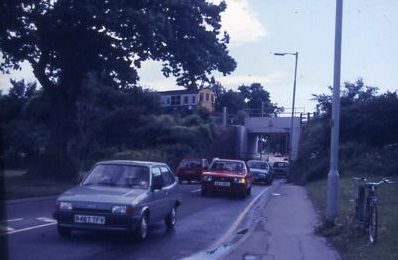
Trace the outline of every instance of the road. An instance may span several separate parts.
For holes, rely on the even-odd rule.
[[[16,203],[8,203],[6,207],[7,219],[0,220],[0,236],[7,239],[8,249],[8,259],[13,260],[30,259],[97,259],[175,259],[194,258],[199,255],[204,255],[208,259],[216,258],[216,252],[225,241],[238,232],[239,226],[250,218],[250,212],[254,205],[266,197],[272,190],[271,186],[255,185],[252,190],[252,195],[246,199],[217,195],[206,197],[200,197],[200,185],[196,184],[180,184],[184,204],[179,208],[176,228],[172,231],[168,231],[163,223],[158,224],[150,227],[147,240],[141,243],[137,242],[126,234],[116,233],[101,233],[81,231],[74,232],[70,238],[62,238],[58,236],[56,229],[56,223],[52,218],[52,210],[54,198],[24,201]]]

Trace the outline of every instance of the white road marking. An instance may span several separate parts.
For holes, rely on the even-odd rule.
[[[193,193],[201,191],[201,189],[197,189],[195,190],[190,191]]]
[[[15,219],[1,220],[0,223],[7,222],[11,222],[20,221],[24,219],[22,218],[15,218]]]
[[[35,219],[48,223],[54,223],[57,221],[55,220],[50,218],[44,217],[39,217]]]
[[[55,222],[53,223],[48,223],[40,225],[30,227],[22,229],[15,230],[4,233],[0,233],[0,236],[12,234],[22,232],[36,229],[48,226],[54,225],[57,223]]]
[[[43,224],[29,227],[21,229],[16,229],[6,226],[1,226],[0,224],[0,236],[8,235],[10,234],[22,232],[36,229],[52,225],[54,225],[57,223],[56,220],[50,218],[44,217],[37,217],[39,218],[35,218],[38,220],[46,223],[47,224]],[[13,222],[25,220],[22,218],[15,218],[17,219],[13,219],[1,221],[2,222]]]
[[[207,252],[211,252],[214,251],[221,246],[223,242],[225,242],[227,238],[231,236],[232,232],[233,233],[252,206],[269,188],[265,189],[252,200],[241,213],[229,229],[224,235],[211,245],[207,251]]]
[[[14,230],[14,229],[7,226],[0,226],[0,232],[9,232]]]

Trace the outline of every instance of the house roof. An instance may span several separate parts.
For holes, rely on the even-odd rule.
[[[197,90],[172,90],[170,91],[160,91],[159,94],[164,95],[180,95],[193,94],[197,94],[200,92]]]

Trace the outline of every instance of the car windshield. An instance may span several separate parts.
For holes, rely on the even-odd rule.
[[[216,161],[211,165],[210,170],[211,171],[223,171],[234,172],[243,173],[244,168],[243,163],[239,162],[223,161]]]
[[[201,168],[201,161],[199,160],[184,160],[180,163],[179,167],[182,168]]]
[[[248,162],[247,163],[248,167],[250,168],[259,169],[263,169],[267,170],[269,169],[269,165],[267,163],[263,162],[250,161]]]
[[[288,167],[288,164],[283,162],[275,162],[273,166],[276,167]]]
[[[141,188],[145,189],[148,188],[149,182],[149,170],[146,166],[130,165],[108,164],[99,164],[93,168],[89,174],[81,184],[85,186],[90,185],[100,185],[119,186],[135,188]]]

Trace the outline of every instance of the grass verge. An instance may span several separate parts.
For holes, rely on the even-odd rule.
[[[339,202],[338,215],[336,219],[336,226],[331,228],[321,226],[316,228],[317,233],[326,237],[330,242],[340,252],[342,259],[346,260],[381,259],[398,259],[398,178],[388,178],[395,183],[393,184],[380,185],[377,192],[378,196],[378,211],[379,215],[378,236],[378,241],[374,244],[369,244],[364,230],[354,224],[354,212],[356,188],[356,182],[351,178],[341,178],[339,182]],[[310,183],[306,186],[309,195],[319,211],[320,216],[325,216],[326,212],[327,192],[327,180]]]
[[[23,171],[5,171],[5,199],[8,200],[27,198],[48,196],[57,195],[61,194],[61,193],[74,185],[72,182],[59,182],[51,180],[42,180],[35,178],[31,178],[25,175]]]

